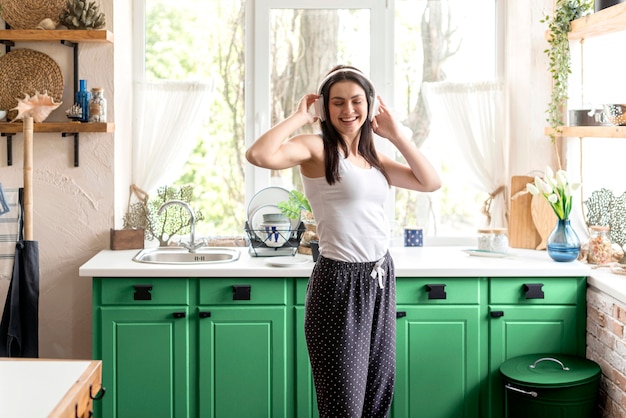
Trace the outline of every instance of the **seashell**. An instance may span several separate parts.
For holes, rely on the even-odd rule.
[[[49,116],[51,112],[58,108],[63,102],[55,103],[53,98],[49,96],[46,91],[42,94],[36,91],[32,97],[26,94],[24,99],[17,98],[18,102],[18,106],[9,110],[17,110],[18,113],[14,120],[22,119],[27,116],[33,117],[34,122],[42,122]]]
[[[38,24],[36,28],[38,29],[47,30],[52,30],[56,29],[57,25],[53,20],[49,18],[45,18]]]

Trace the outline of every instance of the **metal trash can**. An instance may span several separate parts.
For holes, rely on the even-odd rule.
[[[533,354],[513,358],[503,363],[500,368],[500,372],[504,380],[505,402],[505,418],[594,418],[597,414],[598,389],[601,370],[598,364],[590,360],[580,357],[562,354]]]

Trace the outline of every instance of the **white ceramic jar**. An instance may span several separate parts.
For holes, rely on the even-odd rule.
[[[509,246],[509,242],[506,228],[487,228],[478,230],[478,248],[479,250],[504,253],[508,252]]]

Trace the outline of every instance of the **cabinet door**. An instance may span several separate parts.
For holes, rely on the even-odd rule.
[[[150,418],[167,417],[176,418],[188,416],[188,367],[189,363],[187,307],[140,307],[101,307],[99,312],[102,347],[103,385],[108,390],[102,401],[102,416],[107,418],[142,417]]]
[[[479,392],[481,376],[481,370],[480,345],[480,306],[453,306],[398,306],[397,337],[397,369],[394,401],[392,409],[394,418],[479,418]]]
[[[286,417],[286,323],[286,306],[244,307],[222,307],[200,307],[198,354],[199,391],[198,395],[199,409],[199,416],[205,418],[219,418]]]
[[[507,360],[518,356],[536,353],[561,353],[579,355],[578,351],[577,314],[577,306],[544,305],[524,306],[492,305],[490,309],[490,354],[489,358],[490,366],[489,392],[490,398],[485,403],[485,408],[491,408],[483,414],[492,418],[502,418],[504,413],[503,398],[503,382],[499,372],[499,367]]]

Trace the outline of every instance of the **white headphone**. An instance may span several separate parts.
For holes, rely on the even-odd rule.
[[[314,114],[323,122],[326,118],[324,107],[324,99],[322,93],[323,88],[330,78],[341,72],[350,72],[359,75],[364,78],[369,85],[372,94],[369,97],[369,101],[371,105],[368,115],[369,120],[372,121],[374,117],[378,114],[379,102],[376,96],[373,83],[361,72],[355,69],[349,68],[341,68],[328,74],[320,83],[318,89],[318,95],[320,96],[314,103]]]

